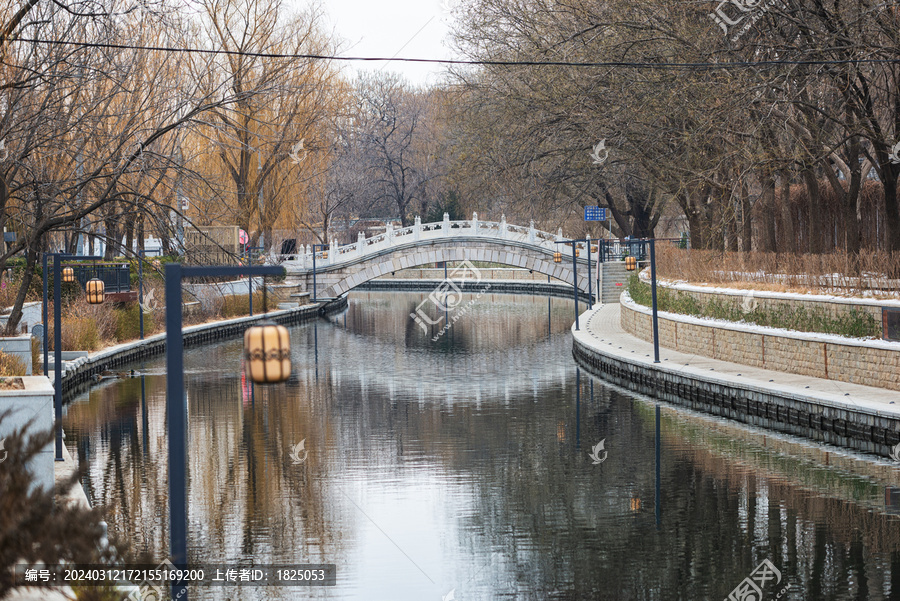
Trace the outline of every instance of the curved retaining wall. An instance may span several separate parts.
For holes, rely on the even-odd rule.
[[[64,401],[88,385],[94,375],[143,358],[164,354],[166,347],[166,334],[162,333],[140,340],[126,343],[105,349],[69,363],[70,367],[63,373],[62,390]],[[324,305],[311,305],[259,315],[186,327],[183,331],[184,347],[196,346],[210,342],[242,336],[249,325],[265,320],[273,321],[282,325],[293,325],[314,319],[320,315],[325,315],[342,310],[347,306],[347,297],[344,296]]]
[[[616,355],[575,336],[573,344],[573,356],[582,367],[594,375],[626,389],[677,405],[746,423],[852,449],[888,456],[893,446],[900,443],[900,417],[862,408],[833,405],[816,399],[733,381],[724,382],[712,376],[701,376],[661,364],[643,363]]]
[[[875,340],[868,341],[843,338],[838,336],[788,331],[714,320],[703,320],[689,316],[659,312],[659,345],[679,351],[761,368],[900,391],[900,343]],[[652,341],[652,314],[649,308],[636,304],[624,293],[621,299],[621,326],[627,333],[647,341]]]

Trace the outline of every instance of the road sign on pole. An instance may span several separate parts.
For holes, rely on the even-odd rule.
[[[607,221],[606,208],[602,208],[598,206],[585,206],[584,209],[584,221]]]

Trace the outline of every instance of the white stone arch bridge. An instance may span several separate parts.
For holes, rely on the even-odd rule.
[[[479,221],[476,212],[471,220],[453,221],[445,214],[444,221],[424,224],[417,217],[414,225],[394,230],[389,224],[385,233],[369,238],[360,233],[357,242],[345,245],[330,244],[327,250],[318,249],[315,261],[316,298],[337,298],[368,281],[393,272],[426,264],[447,261],[485,261],[533,270],[571,285],[573,281],[571,246],[555,243],[564,239],[561,230],[556,234],[535,230],[533,223],[528,227],[508,224],[503,217],[499,222]],[[288,283],[301,284],[305,291],[313,292],[313,257],[308,246],[297,254],[276,256],[286,270]],[[578,265],[578,285],[585,293],[588,289],[587,249],[585,243],[576,243],[579,250]],[[554,262],[554,252],[562,252],[563,260],[559,264]],[[592,256],[592,264],[596,265],[596,256]]]

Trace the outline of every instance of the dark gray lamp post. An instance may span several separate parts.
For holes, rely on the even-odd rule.
[[[173,565],[183,569],[187,563],[187,493],[186,489],[187,433],[187,408],[184,385],[182,314],[182,279],[186,277],[252,276],[284,275],[284,268],[279,266],[183,266],[177,263],[169,263],[165,270],[167,391],[167,424],[169,464],[170,549]],[[171,592],[172,598],[187,601],[186,584],[173,582]],[[271,358],[263,348],[262,357],[254,356],[253,361],[266,363],[283,360],[283,354]],[[266,328],[280,328],[286,332],[282,326],[266,326]]]
[[[592,299],[592,288],[590,266],[591,266],[590,249],[590,239],[565,240],[556,241],[556,244],[572,244],[573,274],[573,283],[575,306],[575,326],[576,331],[580,329],[579,321],[578,300],[578,289],[577,282],[578,278],[577,267],[577,243],[586,242],[588,257],[588,292],[589,304]]]
[[[102,260],[103,256],[78,256],[65,253],[48,253],[43,256],[44,275],[43,282],[44,294],[42,312],[44,331],[44,372],[46,376],[48,369],[48,349],[47,306],[48,302],[47,287],[47,260],[49,256],[53,256],[54,302],[54,403],[56,428],[55,455],[55,461],[63,461],[62,446],[62,397],[61,386],[62,374],[61,341],[61,265],[62,261],[79,260]]]

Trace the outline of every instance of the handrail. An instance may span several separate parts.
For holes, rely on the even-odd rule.
[[[378,253],[398,245],[420,241],[428,241],[469,236],[506,240],[519,243],[524,243],[550,253],[558,251],[556,241],[565,239],[560,228],[556,234],[536,229],[533,222],[527,226],[506,223],[505,216],[499,221],[481,221],[474,213],[471,219],[451,221],[446,214],[443,221],[423,223],[417,217],[414,224],[396,229],[389,223],[385,232],[368,238],[360,231],[357,241],[340,245],[333,241],[327,250],[327,258],[321,250],[316,255],[316,264],[322,268]],[[599,247],[601,260],[616,260],[627,254],[644,255],[644,243],[639,240],[618,240],[599,239],[590,241],[592,246]],[[296,253],[285,255],[275,254],[271,255],[273,262],[291,264],[302,269],[312,267],[312,254],[307,246],[300,245]],[[586,250],[586,242],[576,242],[576,248]]]

